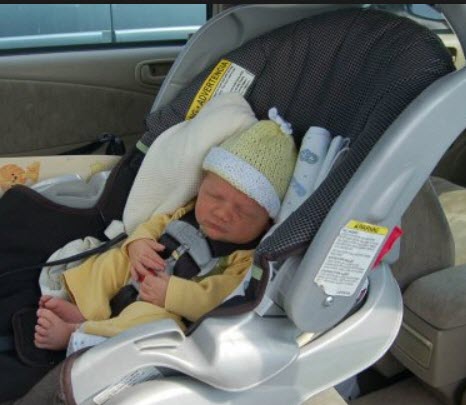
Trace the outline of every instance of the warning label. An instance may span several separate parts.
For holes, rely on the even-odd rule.
[[[148,367],[136,371],[130,374],[125,377],[119,382],[107,388],[103,391],[93,398],[94,403],[98,405],[102,405],[115,395],[117,395],[126,389],[142,382],[162,377],[162,374],[154,367]]]
[[[388,228],[362,222],[352,220],[341,230],[339,235],[333,244],[322,266],[313,281],[322,288],[327,295],[338,296],[350,296],[354,294],[357,287],[374,259],[382,244],[388,232]]]
[[[215,67],[203,83],[195,97],[186,115],[186,119],[191,119],[196,116],[204,104],[212,98],[223,93],[238,93],[244,96],[255,78],[255,77],[252,73],[238,65],[223,58]]]

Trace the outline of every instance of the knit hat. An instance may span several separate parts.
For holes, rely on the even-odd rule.
[[[251,198],[266,209],[271,218],[275,218],[280,210],[280,206],[286,192],[294,170],[297,154],[292,134],[291,125],[283,120],[278,114],[276,108],[272,108],[269,112],[269,120],[261,120],[244,132],[231,136],[218,146],[211,148],[203,163],[203,169],[214,173],[221,177],[237,189]]]

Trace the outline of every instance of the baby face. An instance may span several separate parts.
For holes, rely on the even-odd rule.
[[[269,224],[269,216],[266,210],[261,206],[257,202],[235,188],[220,177],[208,171],[201,184],[198,195],[195,208],[195,215],[202,231],[211,239],[220,241],[240,244],[252,241],[265,231]]]

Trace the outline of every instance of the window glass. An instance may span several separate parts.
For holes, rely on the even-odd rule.
[[[458,38],[454,32],[453,32],[441,11],[432,5],[426,4],[366,4],[365,6],[369,8],[379,9],[409,18],[433,31],[437,34],[451,54],[456,67],[458,69],[462,68],[465,64],[465,59],[463,50]]]
[[[413,15],[418,17],[421,18],[439,21],[443,21],[444,19],[443,15],[433,7],[427,4],[409,4],[408,7],[411,11]]]
[[[206,6],[201,4],[148,4],[144,5],[138,4],[112,4],[113,25],[117,42],[139,41],[150,40],[166,40],[187,39],[189,35],[195,32],[206,20]]]
[[[97,44],[106,44],[122,42],[178,40],[185,40],[201,26],[206,20],[206,4],[0,4],[0,49],[12,49],[72,45]]]
[[[378,9],[386,11],[412,19],[417,22],[436,32],[451,32],[449,27],[442,14],[429,5],[427,4],[368,4],[367,7]]]

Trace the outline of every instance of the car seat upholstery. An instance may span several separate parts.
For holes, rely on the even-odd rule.
[[[466,195],[466,190],[462,187],[457,186],[452,184],[453,188],[440,194],[439,198],[446,215],[453,237],[455,248],[455,265],[466,264],[466,238],[465,229],[466,215],[464,202]]]
[[[393,122],[419,94],[433,82],[454,70],[450,55],[435,35],[411,21],[381,12],[359,9],[319,14],[284,26],[250,41],[221,57],[249,71],[255,77],[245,95],[258,118],[265,118],[269,108],[275,106],[293,125],[297,145],[309,126],[318,125],[351,139],[350,150],[311,197],[258,246],[255,260],[256,266],[262,270],[262,277],[253,278],[244,297],[236,297],[225,303],[206,317],[219,319],[218,324],[208,319],[220,336],[222,330],[235,330],[227,326],[245,318],[238,317],[224,322],[222,315],[239,315],[252,310],[262,299],[268,283],[268,261],[282,261],[292,254],[303,253],[314,240],[327,216],[345,191],[346,187],[363,163],[374,164],[373,159],[365,162],[368,155]],[[338,297],[334,312],[325,317],[311,317],[314,312],[318,313],[322,307],[322,291],[312,282],[303,284],[293,292],[293,283],[284,293],[293,300],[283,306],[292,323],[281,317],[273,328],[261,330],[288,339],[299,331],[322,332],[333,326],[349,313],[358,296]],[[168,103],[163,104],[147,117],[147,130],[137,147],[144,152],[165,129],[186,119],[193,100],[221,58],[214,58],[206,69]],[[72,359],[67,367],[68,386],[74,386],[81,399],[87,395],[76,384],[83,375],[83,363],[88,362],[94,367],[101,366],[93,355],[95,351],[91,349],[80,358]],[[122,172],[126,189],[131,182],[131,176],[123,173],[133,172],[142,153],[136,152],[127,156],[112,175],[117,180]],[[393,226],[397,211],[402,211],[422,183],[418,178],[397,208],[387,224]],[[207,330],[198,322],[187,332],[193,336],[203,335],[216,347],[216,335]],[[283,368],[293,360],[291,354],[296,354],[294,345],[283,344],[282,350],[291,356],[281,363]],[[221,377],[228,374],[225,363],[212,385],[220,384]],[[244,389],[240,376],[232,384],[231,390]],[[325,256],[326,252],[320,252],[315,243],[306,255],[319,254]],[[168,333],[180,342],[184,341],[170,325]],[[111,185],[102,197],[106,202],[112,194]],[[123,348],[130,333],[117,340]],[[390,146],[390,136],[395,137],[394,130],[383,138]],[[403,135],[407,130],[406,118],[400,128]],[[262,326],[256,321],[253,327],[260,331]],[[103,349],[111,349],[111,338]],[[188,49],[195,53],[195,47],[188,45]],[[361,216],[362,221],[372,218],[368,216]],[[333,233],[342,228],[334,225]],[[182,63],[186,53],[175,65]],[[253,340],[255,335],[244,334]],[[300,305],[308,300],[309,306]],[[311,274],[319,269],[312,267]],[[162,333],[166,323],[160,326]],[[158,327],[147,325],[157,331]],[[202,36],[202,31],[193,40]],[[176,78],[168,78],[176,83]],[[72,389],[68,394],[74,396]]]
[[[464,189],[443,179],[432,177],[431,181],[422,190],[431,194],[426,204],[413,204],[410,221],[414,221],[416,229],[413,234],[420,240],[414,241],[414,236],[408,237],[405,246],[410,254],[397,263],[399,272],[405,270],[408,275],[402,278],[404,290],[404,317],[402,327],[391,351],[395,358],[428,386],[432,392],[445,403],[459,403],[466,376],[466,366],[464,360],[464,342],[466,338],[466,302],[463,297],[466,286],[466,269],[464,265],[464,252],[465,248],[462,223],[464,223]],[[422,250],[423,255],[415,255],[412,249]],[[411,260],[412,257],[423,258]]]
[[[421,188],[402,217],[401,224],[404,233],[400,243],[399,251],[391,268],[402,292],[415,280],[425,275],[453,266],[455,262],[455,242],[444,209],[440,204],[438,196],[443,189],[448,186],[445,181],[432,176]],[[375,364],[375,369],[385,376],[390,377],[404,369],[400,364],[394,364],[395,361],[389,352]],[[416,253],[423,251],[422,255]]]
[[[446,187],[445,182],[432,176],[422,187],[402,217],[401,224],[404,233],[400,243],[399,256],[391,266],[392,272],[403,293],[412,282],[426,275],[451,267],[455,264],[455,242],[444,209],[441,205],[438,198],[439,188]],[[378,361],[374,365],[374,369],[387,378],[392,377],[406,369],[389,351]],[[418,254],[421,250],[424,254]]]
[[[423,276],[454,265],[455,261],[455,248],[452,234],[443,209],[431,181],[429,179],[423,186],[403,216],[401,224],[405,234],[401,240],[400,257],[392,266],[392,270],[397,281],[403,291],[415,280]],[[422,255],[415,253],[422,251]]]

